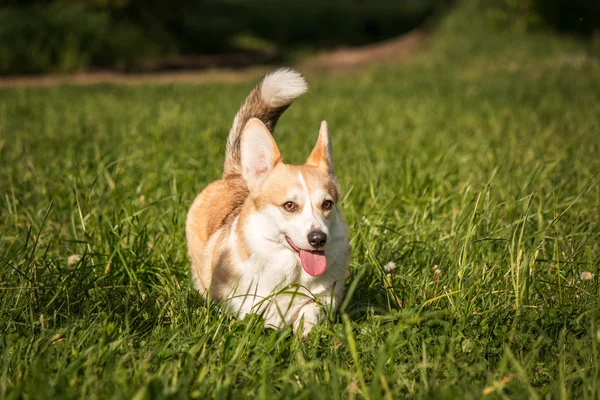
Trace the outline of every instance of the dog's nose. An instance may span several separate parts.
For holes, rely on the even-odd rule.
[[[316,248],[322,247],[326,244],[327,240],[327,235],[323,232],[319,230],[310,231],[307,237],[310,244],[312,246]]]

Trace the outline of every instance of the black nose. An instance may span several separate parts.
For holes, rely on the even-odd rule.
[[[326,244],[327,240],[327,235],[323,232],[319,230],[310,231],[307,237],[308,241],[309,242],[311,246],[318,248],[318,247],[322,247]]]

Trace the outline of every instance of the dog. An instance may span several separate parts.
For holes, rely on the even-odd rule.
[[[227,310],[240,318],[249,313],[261,314],[267,327],[283,329],[289,326],[306,337],[327,311],[336,311],[343,297],[350,251],[346,223],[338,208],[341,192],[334,170],[331,141],[326,121],[321,122],[316,144],[305,164],[300,166],[285,164],[272,134],[280,117],[293,101],[307,91],[307,83],[297,71],[283,68],[270,72],[254,87],[235,116],[227,141],[223,175],[221,179],[210,184],[196,197],[187,215],[186,232],[193,284],[196,290],[208,298],[219,300]]]

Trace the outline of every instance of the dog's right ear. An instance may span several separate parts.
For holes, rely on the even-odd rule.
[[[330,136],[327,123],[326,121],[322,121],[317,142],[306,162],[306,164],[318,167],[321,166],[326,167],[331,174],[334,174],[332,149]]]
[[[246,183],[251,193],[256,193],[264,181],[269,175],[276,164],[282,159],[278,148],[270,132],[263,122],[256,118],[252,118],[246,124],[241,136],[241,164],[242,176]]]

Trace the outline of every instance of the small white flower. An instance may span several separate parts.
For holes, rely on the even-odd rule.
[[[585,281],[593,280],[594,276],[591,272],[587,271],[584,271],[580,273],[580,280]]]
[[[392,273],[396,268],[396,265],[393,261],[389,262],[383,267],[384,271],[388,273]]]
[[[69,267],[72,267],[78,263],[81,259],[82,258],[81,255],[75,254],[69,256],[67,262]]]

